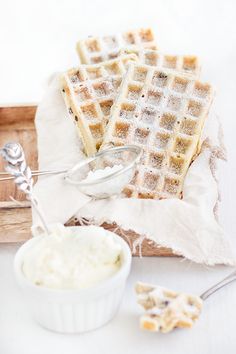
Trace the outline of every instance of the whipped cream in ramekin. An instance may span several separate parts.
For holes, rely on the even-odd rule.
[[[116,314],[121,303],[127,278],[130,271],[131,261],[131,254],[128,244],[116,234],[97,226],[74,226],[65,228],[61,225],[48,225],[52,234],[49,236],[41,233],[39,227],[34,227],[32,231],[34,236],[19,248],[14,259],[14,269],[16,280],[23,293],[25,302],[34,319],[45,328],[62,333],[81,333],[96,329],[110,321]]]
[[[34,245],[25,252],[22,264],[22,270],[25,277],[36,285],[49,288],[62,289],[83,289],[91,287],[110,277],[118,271],[121,265],[121,253],[122,249],[120,244],[116,242],[111,233],[93,226],[89,226],[90,231],[89,235],[85,228],[77,228],[75,233],[71,228],[66,228],[56,229],[48,236],[41,237]]]

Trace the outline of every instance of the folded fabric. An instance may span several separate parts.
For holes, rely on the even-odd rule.
[[[144,236],[149,238],[161,246],[172,248],[174,252],[196,262],[210,265],[219,264],[236,265],[236,257],[225,234],[215,217],[214,210],[218,200],[218,187],[213,172],[213,162],[223,154],[218,137],[219,123],[215,114],[211,114],[204,130],[205,148],[190,167],[185,179],[183,199],[155,200],[128,198],[115,198],[107,200],[99,200],[95,201],[84,195],[74,186],[67,184],[64,180],[62,175],[46,176],[40,178],[35,186],[35,193],[44,211],[47,222],[52,223],[60,222],[64,223],[74,216],[87,218],[99,225],[105,221],[117,223],[123,230],[132,230],[141,235],[140,242],[142,242]],[[38,139],[39,169],[70,168],[78,161],[85,158],[81,150],[81,145],[76,133],[74,124],[68,115],[59,87],[59,76],[55,75],[51,81],[44,97],[38,108],[36,116],[36,127]],[[35,226],[39,223],[37,216],[33,214],[33,222]]]

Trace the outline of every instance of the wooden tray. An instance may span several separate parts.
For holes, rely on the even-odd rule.
[[[30,205],[25,199],[23,193],[19,192],[12,181],[7,182],[0,182],[0,243],[13,242],[23,242],[30,238],[31,214]],[[23,145],[27,161],[32,169],[37,169],[37,153],[36,134],[34,124],[34,118],[37,106],[20,106],[16,107],[0,107],[0,148],[7,142],[16,141]],[[166,248],[160,247],[152,242],[145,239],[142,244],[141,253],[144,256],[173,256],[172,250]],[[133,242],[137,239],[138,235],[131,230],[127,232],[118,229],[116,224],[102,224],[103,227],[117,233],[123,238],[128,240],[132,250]],[[23,202],[20,206],[10,199],[10,196],[17,200]],[[0,157],[0,171],[3,171],[3,162]],[[66,224],[71,225],[76,224],[76,221],[72,220]],[[133,255],[137,255],[141,252],[137,248]]]

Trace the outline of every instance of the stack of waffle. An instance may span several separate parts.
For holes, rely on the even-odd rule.
[[[110,147],[131,144],[141,146],[143,153],[140,163],[131,182],[124,190],[125,195],[129,197],[159,199],[176,197],[181,198],[182,194],[184,179],[190,165],[199,152],[201,141],[201,133],[212,101],[213,91],[210,84],[199,81],[200,67],[197,56],[187,56],[167,55],[160,52],[151,29],[140,29],[135,31],[126,32],[116,36],[92,37],[78,42],[77,49],[81,62],[77,68],[69,70],[62,75],[62,92],[70,115],[72,116],[84,145],[84,149],[87,155],[93,155],[100,149],[106,149]]]

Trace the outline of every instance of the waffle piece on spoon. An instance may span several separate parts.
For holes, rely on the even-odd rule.
[[[189,75],[193,77],[198,78],[200,74],[200,69],[201,69],[198,57],[189,55],[170,55],[164,54],[156,50],[141,48],[134,46],[133,48],[129,48],[121,49],[120,54],[123,55],[128,54],[132,54],[132,53],[137,55],[141,63],[146,65],[155,66],[161,70],[164,70],[169,72],[174,71],[184,74]]]
[[[101,149],[129,144],[135,144],[143,148],[142,159],[131,184],[126,187],[124,192],[129,197],[160,199],[165,198],[181,197],[184,179],[190,164],[199,151],[201,132],[212,101],[213,91],[210,85],[181,74],[162,71],[155,67],[136,63],[130,65],[121,85],[118,97],[114,104],[111,117],[108,124]]]
[[[138,61],[137,56],[133,54],[121,56],[118,58],[94,65],[81,65],[76,68],[67,71],[62,77],[62,90],[66,105],[75,122],[80,136],[83,142],[86,154],[89,156],[96,153],[102,142],[106,124],[110,114],[110,110],[115,98],[122,79],[127,70],[127,65],[129,61]]]
[[[124,47],[130,49],[135,46],[138,48],[146,48],[157,49],[153,32],[150,28],[145,29],[138,29],[131,31],[129,31],[115,35],[111,35],[96,37],[89,37],[85,39],[78,41],[77,46],[77,51],[81,61],[81,63],[88,64],[93,64],[97,63],[118,57],[120,54],[120,50]]]
[[[194,323],[199,317],[203,303],[202,299],[198,296],[182,293],[180,293],[158,286],[138,282],[135,289],[138,297],[138,303],[145,309],[146,313],[140,317],[140,328],[147,330],[157,332],[167,333],[178,327],[181,328],[191,328]]]

